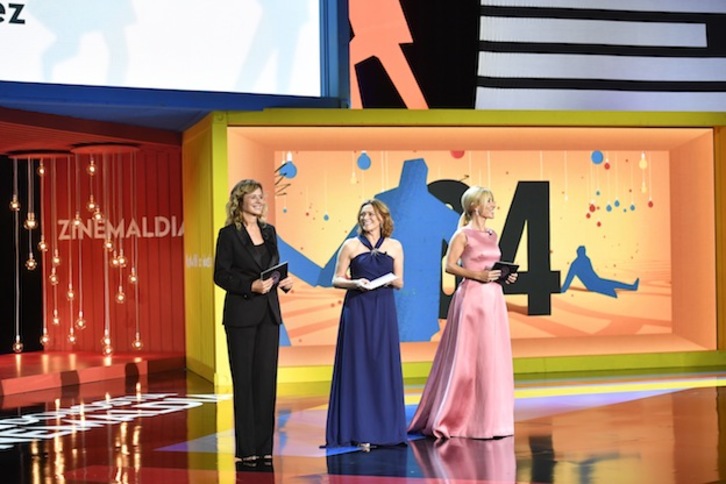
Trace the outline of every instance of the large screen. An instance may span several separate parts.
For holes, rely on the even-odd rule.
[[[27,0],[0,4],[0,80],[35,83],[245,93],[319,96],[321,91],[320,56],[320,8],[318,0],[218,0],[206,3],[187,0],[65,0]]]

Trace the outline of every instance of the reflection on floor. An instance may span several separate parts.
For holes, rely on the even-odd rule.
[[[211,384],[190,373],[178,371],[149,375],[148,380],[127,379],[66,388],[53,392],[25,393],[3,401],[0,419],[0,482],[127,482],[131,483],[264,482],[402,483],[406,482],[561,483],[701,483],[726,482],[726,420],[719,417],[726,409],[726,374],[655,375],[571,380],[546,380],[517,382],[516,433],[512,438],[488,441],[459,439],[440,441],[412,436],[407,447],[377,448],[367,453],[355,448],[322,450],[327,399],[326,386],[281,389],[278,407],[278,433],[273,463],[247,466],[233,462],[232,408],[229,394],[215,395]],[[420,396],[422,385],[407,385],[407,409],[409,419]]]

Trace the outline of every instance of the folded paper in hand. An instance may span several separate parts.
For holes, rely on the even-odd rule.
[[[285,261],[266,270],[261,273],[261,279],[265,280],[269,279],[273,279],[273,284],[275,285],[288,276],[288,263],[289,262]]]
[[[501,283],[506,281],[510,274],[513,274],[518,272],[519,265],[508,262],[498,261],[493,264],[492,270],[497,270],[501,271],[500,277],[495,281]]]
[[[369,282],[364,286],[370,290],[378,288],[391,282],[398,278],[392,273],[388,273]]]

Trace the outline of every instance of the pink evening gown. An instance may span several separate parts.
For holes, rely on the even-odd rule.
[[[511,344],[507,309],[502,286],[496,282],[486,283],[465,278],[457,288],[450,304],[447,320],[420,403],[409,427],[409,432],[418,432],[439,438],[459,437],[485,439],[512,435],[514,431],[514,392]],[[481,232],[464,227],[467,243],[461,257],[463,267],[476,271],[490,268],[501,256],[494,231]]]

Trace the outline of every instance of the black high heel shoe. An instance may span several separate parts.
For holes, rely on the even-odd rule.
[[[259,459],[260,458],[256,455],[250,455],[252,456],[240,457],[235,457],[235,462],[241,463],[247,465],[254,465]]]

